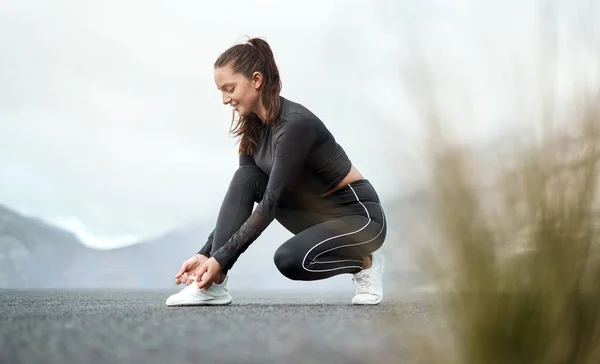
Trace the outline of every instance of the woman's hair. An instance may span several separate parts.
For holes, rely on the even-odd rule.
[[[251,79],[254,72],[260,72],[263,77],[261,88],[261,100],[267,112],[267,118],[264,123],[270,127],[275,125],[278,117],[280,106],[279,94],[281,90],[281,82],[279,72],[270,47],[266,41],[259,38],[252,38],[245,43],[234,45],[221,54],[213,65],[215,69],[227,66],[231,66],[233,72],[240,73]],[[244,151],[249,155],[252,155],[257,144],[257,129],[262,123],[256,114],[252,113],[240,117],[235,127],[230,130],[236,136],[241,137],[239,151],[240,153]]]

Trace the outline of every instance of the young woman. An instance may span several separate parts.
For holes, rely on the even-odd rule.
[[[261,234],[274,219],[295,235],[280,246],[274,256],[274,262],[279,271],[289,279],[307,281],[324,279],[341,274],[351,274],[355,285],[356,293],[352,300],[353,304],[379,304],[383,298],[382,279],[384,263],[382,255],[374,252],[383,245],[387,230],[385,215],[378,196],[374,188],[353,165],[343,149],[320,119],[304,106],[280,96],[281,84],[278,68],[268,43],[257,37],[245,43],[234,45],[219,56],[214,65],[214,77],[217,87],[222,93],[223,103],[232,107],[239,115],[239,120],[232,132],[240,138],[239,166],[231,181],[221,206],[215,228],[204,245],[197,254],[184,262],[175,278],[177,284],[185,283],[187,287],[167,299],[166,304],[170,306],[231,304],[232,300],[227,289],[228,272],[240,256]]]

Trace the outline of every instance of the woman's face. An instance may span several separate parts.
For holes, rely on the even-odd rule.
[[[224,105],[229,105],[242,116],[246,115],[254,111],[260,100],[260,92],[259,90],[262,79],[262,75],[258,72],[254,72],[253,79],[249,79],[240,73],[234,73],[230,66],[226,66],[215,69],[214,77],[217,87],[222,93],[222,101]]]

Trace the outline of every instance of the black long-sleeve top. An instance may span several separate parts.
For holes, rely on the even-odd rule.
[[[229,269],[238,258],[258,237],[274,219],[277,208],[284,194],[308,194],[312,196],[320,196],[338,184],[350,171],[352,164],[344,150],[336,141],[332,134],[318,117],[301,104],[291,101],[280,96],[281,106],[278,120],[274,127],[263,125],[260,129],[258,144],[252,157],[242,152],[239,159],[240,166],[246,164],[254,164],[269,176],[266,190],[262,199],[246,222],[231,237],[228,242],[212,255],[223,267]],[[214,231],[210,235],[206,244],[198,253],[209,256]]]

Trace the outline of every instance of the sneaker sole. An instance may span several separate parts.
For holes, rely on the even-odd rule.
[[[198,302],[182,303],[167,304],[168,307],[177,307],[198,306],[203,306],[224,305],[229,305],[233,302],[231,298],[223,298],[221,299],[210,300]]]
[[[352,305],[379,305],[382,301],[382,299],[379,300],[375,302],[352,302]]]

